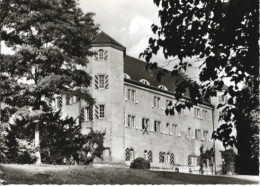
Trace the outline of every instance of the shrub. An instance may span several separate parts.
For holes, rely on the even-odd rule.
[[[140,157],[139,157],[135,159],[134,159],[130,165],[130,168],[135,169],[150,169],[150,163],[146,160]]]

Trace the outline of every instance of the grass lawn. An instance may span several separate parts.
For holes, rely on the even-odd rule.
[[[7,181],[3,184],[258,184],[259,182],[255,180],[255,181],[246,180],[235,178],[223,176],[207,176],[179,173],[159,171],[140,170],[136,170],[124,168],[107,167],[99,168],[95,168],[88,166],[43,165],[39,166],[31,165],[1,164],[0,167],[0,171],[4,172],[0,176],[1,179]]]

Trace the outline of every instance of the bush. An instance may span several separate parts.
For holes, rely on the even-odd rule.
[[[42,163],[53,164],[89,164],[96,157],[101,158],[103,151],[107,148],[103,146],[104,140],[105,132],[95,131],[91,130],[88,134],[84,135],[81,132],[81,125],[77,124],[76,120],[71,117],[61,118],[59,112],[54,113],[49,113],[41,116],[41,122],[39,126],[40,136],[40,150]],[[25,117],[24,118],[15,120],[15,124],[10,125],[10,129],[7,130],[6,142],[5,143],[7,147],[7,160],[11,163],[16,163],[29,164],[35,162],[34,136],[35,124],[29,119]],[[0,158],[2,158],[2,147],[0,143]]]
[[[130,168],[135,169],[150,169],[150,163],[146,160],[140,157],[139,157],[135,159],[134,159],[131,164],[130,167]]]

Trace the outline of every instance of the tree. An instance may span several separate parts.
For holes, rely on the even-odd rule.
[[[43,121],[39,128],[41,132],[41,136],[44,140],[40,141],[41,152],[42,162],[50,164],[61,164],[73,162],[79,163],[86,164],[92,161],[96,157],[100,158],[103,152],[106,148],[103,146],[105,133],[91,130],[87,135],[83,135],[81,131],[81,127],[76,121],[73,117],[68,117],[61,119],[60,112],[54,112],[43,115]],[[7,131],[6,140],[4,144],[7,146],[7,151],[9,152],[7,156],[7,161],[14,163],[33,163],[35,160],[35,154],[34,156],[36,150],[34,145],[34,124],[30,117],[25,117],[16,120],[15,125],[10,125]]]
[[[223,94],[229,97],[228,102],[217,107],[223,107],[223,111],[220,119],[225,122],[214,132],[212,137],[223,142],[224,147],[235,145],[238,150],[240,171],[241,174],[258,174],[258,156],[251,156],[255,149],[252,148],[252,144],[259,144],[259,135],[253,138],[252,136],[258,134],[258,127],[251,127],[255,121],[251,116],[251,112],[259,107],[259,81],[258,44],[259,34],[258,32],[259,24],[258,0],[231,0],[227,1],[219,0],[184,0],[180,1],[174,0],[154,0],[154,3],[160,8],[159,12],[160,26],[152,24],[152,30],[158,37],[149,39],[149,46],[140,56],[145,57],[149,68],[154,69],[157,63],[150,60],[161,48],[166,59],[173,57],[177,57],[180,61],[173,69],[171,73],[177,75],[193,65],[194,64],[186,59],[190,57],[196,58],[202,62],[200,69],[200,83],[187,79],[177,83],[177,87],[175,91],[175,97],[178,102],[171,108],[180,112],[181,109],[186,107],[190,108],[194,105],[201,103],[212,96],[216,96],[216,92],[221,90],[224,84],[224,80],[228,78],[232,84],[228,88]],[[185,101],[185,103],[179,102],[185,92],[190,92],[190,99]],[[234,126],[237,132],[237,137],[231,135]],[[157,73],[156,76],[159,80],[164,72]],[[242,84],[242,88],[238,87]],[[168,113],[175,113],[171,111]]]
[[[2,0],[0,3],[0,36],[7,46],[11,48],[16,52],[12,55],[1,55],[0,59],[1,71],[0,95],[2,100],[10,107],[15,108],[20,111],[17,115],[31,118],[35,127],[35,145],[39,150],[39,126],[42,122],[41,117],[51,112],[51,107],[46,103],[55,95],[76,96],[87,101],[92,104],[93,100],[86,87],[90,86],[91,77],[83,70],[79,67],[87,65],[87,56],[94,54],[89,50],[92,39],[97,35],[98,26],[94,24],[92,17],[93,13],[84,14],[81,9],[77,7],[76,0],[29,0],[25,1],[15,0]],[[41,163],[40,151],[37,149],[37,163]]]
[[[234,172],[235,168],[235,163],[236,155],[233,149],[228,149],[224,151],[221,151],[221,156],[223,161],[222,162],[221,168],[222,168],[221,170],[222,174],[227,174],[229,171]]]
[[[200,148],[200,160],[199,164],[200,168],[199,170],[202,175],[204,172],[204,165],[207,168],[209,166],[211,167],[212,175],[213,173],[213,169],[215,157],[214,150],[213,148],[208,149],[204,152],[203,148],[204,150],[203,144]]]

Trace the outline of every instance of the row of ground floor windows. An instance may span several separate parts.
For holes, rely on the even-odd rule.
[[[174,164],[174,154],[172,153],[159,152],[159,163],[167,163]],[[135,156],[134,151],[134,149],[130,148],[131,149],[127,148],[125,152],[125,155],[126,161],[130,161],[134,160]],[[153,155],[152,151],[150,151],[144,150],[143,157],[143,158],[151,163],[153,162]]]
[[[171,153],[159,152],[159,163],[166,163],[174,165],[175,163],[175,157],[173,153]],[[198,156],[193,155],[189,155],[187,159],[187,164],[190,166],[199,166],[200,164],[200,157]],[[125,152],[125,160],[128,161],[133,161],[135,159],[135,155],[134,150],[133,148],[127,148]],[[144,150],[143,158],[151,163],[153,162],[153,155],[152,151],[150,151]]]

